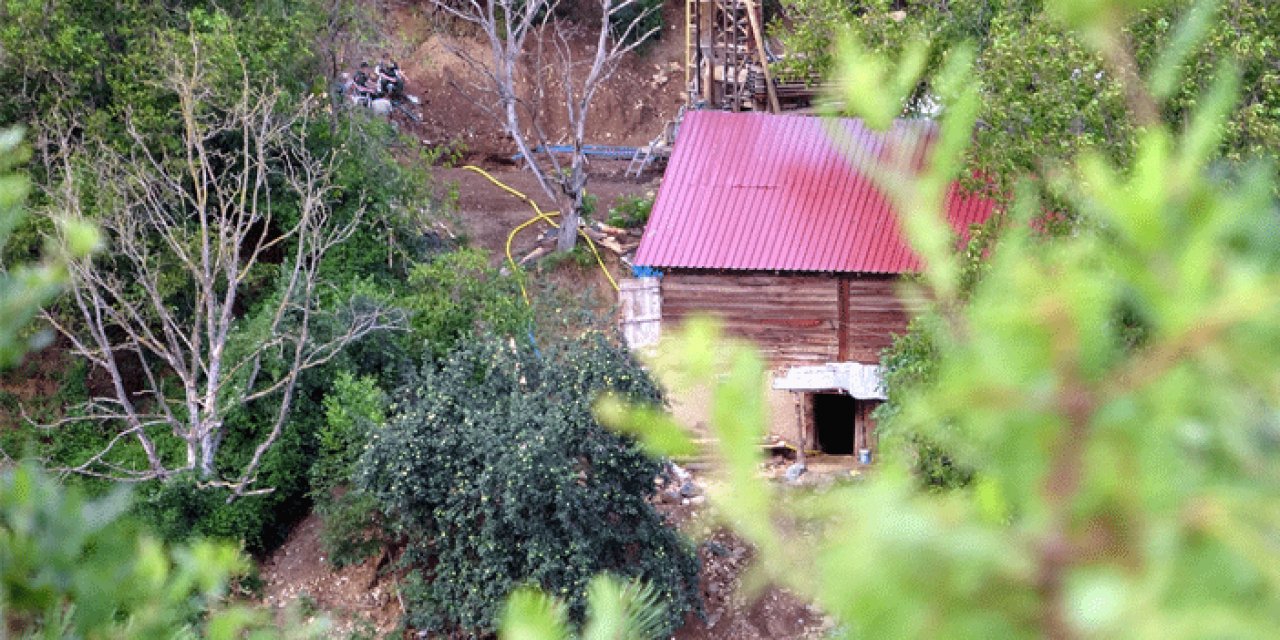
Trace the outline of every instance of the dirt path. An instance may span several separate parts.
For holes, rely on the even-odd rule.
[[[379,573],[386,563],[381,557],[341,569],[334,569],[324,556],[320,535],[323,524],[318,516],[313,513],[296,525],[283,545],[260,564],[259,570],[263,585],[263,604],[277,613],[281,621],[286,607],[299,607],[303,614],[323,613],[334,623],[329,638],[366,637],[386,637],[400,625],[402,611],[396,593],[395,578]]]
[[[458,230],[473,244],[488,251],[496,264],[503,259],[505,242],[511,231],[535,215],[529,205],[496,186],[483,176],[472,171],[460,168],[435,169],[435,179],[457,194],[457,213],[462,228]],[[597,198],[597,219],[606,218],[609,206],[623,196],[652,194],[657,190],[658,178],[651,172],[641,179],[622,177],[626,162],[607,161],[593,163],[591,177],[586,191]],[[552,213],[556,210],[530,172],[516,167],[489,167],[488,172],[497,180],[534,199],[545,212]],[[527,252],[536,237],[546,226],[539,223],[521,232],[513,242],[513,251],[519,256]]]

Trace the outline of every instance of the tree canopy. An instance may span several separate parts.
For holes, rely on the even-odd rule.
[[[1084,150],[1103,153],[1116,162],[1132,161],[1145,108],[1128,98],[1120,69],[1128,68],[1150,85],[1151,112],[1161,120],[1182,127],[1191,119],[1211,79],[1227,64],[1238,68],[1244,89],[1225,124],[1220,157],[1233,161],[1275,154],[1280,145],[1280,7],[1272,2],[1195,2],[1188,0],[1148,3],[1102,42],[1098,30],[1073,30],[1060,20],[1065,4],[1032,0],[954,0],[947,2],[895,2],[891,0],[798,0],[788,3],[789,27],[777,22],[772,29],[787,44],[788,66],[832,77],[837,71],[842,43],[856,42],[869,51],[895,56],[912,47],[921,47],[920,64],[931,72],[940,68],[946,52],[967,41],[977,49],[971,80],[978,89],[981,101],[967,166],[1006,187],[1026,172],[1046,179]],[[899,114],[907,116],[927,114],[936,109],[936,87],[927,78],[914,89]],[[1191,28],[1199,29],[1198,37],[1190,38]]]

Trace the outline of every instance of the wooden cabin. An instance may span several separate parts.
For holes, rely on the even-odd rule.
[[[874,425],[869,414],[884,398],[879,376],[879,354],[908,324],[912,310],[897,298],[898,279],[921,270],[922,262],[903,240],[895,211],[867,173],[891,163],[918,167],[934,135],[932,122],[900,120],[886,133],[874,132],[857,120],[825,120],[812,117],[703,111],[687,113],[635,259],[638,274],[651,274],[627,283],[623,290],[624,332],[634,347],[656,342],[662,330],[698,313],[719,316],[729,333],[752,341],[763,351],[773,371],[774,404],[793,404],[791,420],[775,407],[775,434],[801,448],[848,455],[874,446]],[[990,216],[994,203],[953,185],[946,198],[947,216],[959,239]]]

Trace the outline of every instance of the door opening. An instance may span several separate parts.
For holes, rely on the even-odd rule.
[[[817,447],[821,452],[832,455],[854,455],[854,443],[857,405],[854,398],[848,395],[836,393],[816,393],[812,395],[813,407],[813,431]]]

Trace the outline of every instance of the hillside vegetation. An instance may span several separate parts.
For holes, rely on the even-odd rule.
[[[903,214],[903,230],[929,267],[912,284],[933,306],[884,356],[890,400],[879,412],[885,457],[869,475],[810,490],[761,478],[764,365],[754,351],[721,335],[712,322],[692,323],[653,363],[640,364],[615,334],[604,276],[623,269],[548,233],[541,243],[565,249],[527,270],[492,252],[527,213],[522,200],[458,202],[488,181],[449,186],[440,177],[476,174],[440,166],[480,160],[495,169],[553,120],[579,143],[589,130],[641,142],[679,100],[667,62],[684,54],[679,38],[630,49],[636,35],[670,31],[659,2],[613,4],[508,2],[468,23],[465,4],[385,1],[5,0],[0,21],[0,381],[0,637],[198,637],[701,638],[747,633],[745,623],[716,636],[704,597],[726,584],[786,588],[795,606],[761,610],[789,620],[759,628],[832,637],[1268,637],[1280,624],[1280,581],[1274,569],[1278,516],[1280,285],[1274,152],[1280,144],[1280,17],[1272,3],[1096,0],[923,2],[791,0],[773,27],[798,71],[829,76],[838,88],[830,107],[882,128],[903,115],[937,119],[935,150],[877,178]],[[403,65],[417,77],[493,80],[491,103],[431,90],[421,118],[407,107],[385,118],[334,93],[338,73],[384,53],[443,46],[441,34],[474,55],[500,54],[491,67],[421,56]],[[578,157],[509,179],[563,213],[639,227],[649,215],[648,185],[615,180],[592,192],[601,172]],[[303,538],[291,563],[326,564],[319,576],[359,568],[371,600],[401,618],[387,625],[328,619],[311,594],[294,592],[292,609],[276,610],[257,567],[276,566],[282,542]],[[685,477],[666,457],[698,451],[665,409],[666,391],[700,385],[711,391],[710,507],[677,530],[657,490]],[[944,189],[957,177],[1001,200],[1005,211],[958,254],[938,212]],[[535,84],[503,85],[501,75],[529,70],[612,105],[640,99],[636,119],[604,106],[605,124],[588,130],[582,102],[561,121]],[[622,79],[596,95],[560,57],[589,44],[598,33]],[[556,53],[508,40],[559,28]],[[460,123],[440,116],[477,110],[491,119]],[[467,149],[468,128],[484,129],[483,148]]]

